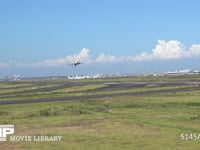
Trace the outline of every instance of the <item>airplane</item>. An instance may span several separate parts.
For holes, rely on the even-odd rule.
[[[84,64],[78,61],[75,62],[70,64],[71,65],[74,67],[78,66],[76,65]]]

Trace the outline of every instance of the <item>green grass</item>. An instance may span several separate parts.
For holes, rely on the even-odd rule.
[[[121,150],[127,149],[142,150],[180,150],[199,149],[200,145],[200,140],[180,140],[180,133],[200,133],[199,123],[200,125],[200,100],[199,102],[200,91],[196,91],[192,92],[184,92],[156,94],[136,96],[130,96],[101,98],[86,100],[81,99],[77,101],[57,102],[10,105],[0,105],[0,124],[15,124],[15,135],[28,135],[32,136],[37,135],[62,135],[62,142],[0,142],[0,148],[6,150],[14,149],[21,150],[36,150],[34,149],[43,150],[47,149],[64,150],[91,150],[95,149],[100,150],[108,150],[112,149]],[[102,87],[100,83],[76,87],[73,95],[93,89],[97,89]],[[154,84],[148,87],[135,89],[138,90],[158,89]],[[63,92],[67,89],[60,89],[60,91],[53,91],[49,93],[52,96],[58,92]],[[48,94],[48,93],[41,93],[37,96],[40,98]],[[173,87],[162,87],[159,89],[172,88],[177,88],[172,86]],[[23,98],[27,98],[31,95],[23,95]],[[124,92],[120,90],[118,91],[110,91],[113,92]]]

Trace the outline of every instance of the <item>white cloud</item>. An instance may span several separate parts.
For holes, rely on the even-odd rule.
[[[66,64],[74,62],[78,60],[84,63],[88,63],[90,61],[90,57],[89,53],[90,53],[89,49],[85,48],[84,48],[77,54],[69,55],[63,58],[53,59],[49,59],[45,60],[42,62],[36,63],[31,66],[37,67],[42,66],[55,66],[66,65]]]
[[[193,56],[200,56],[200,44],[193,44],[190,48],[187,55],[188,57]]]
[[[129,61],[146,61],[153,60],[170,59],[174,59],[186,57],[200,56],[200,45],[196,44],[194,44],[187,50],[184,45],[180,42],[176,40],[164,41],[166,40],[158,40],[158,42],[154,49],[152,49],[150,53],[146,52],[142,52],[141,54],[134,56],[127,56],[117,57],[113,55],[105,55],[104,53],[97,57],[96,61],[99,62],[112,62]]]
[[[42,62],[40,62],[32,64],[33,67],[48,66],[57,66],[62,65],[67,63],[67,59],[63,58],[57,58],[59,59],[55,59],[49,60],[50,59],[45,60]]]
[[[109,55],[106,55],[103,53],[99,55],[96,59],[97,62],[105,62],[103,63],[108,62],[118,62],[122,61],[125,57],[124,56],[120,57],[118,57],[111,55],[107,54]]]
[[[189,48],[187,49],[180,41],[174,40],[167,41],[163,40],[158,40],[158,42],[154,49],[153,49],[149,52],[144,52],[138,55],[134,56],[122,56],[118,57],[114,55],[107,54],[101,53],[98,57],[94,58],[91,57],[89,49],[85,48],[82,49],[79,53],[71,55],[67,55],[66,57],[54,59],[47,59],[41,62],[33,63],[24,63],[12,61],[6,62],[0,62],[0,68],[3,68],[11,66],[26,67],[35,67],[50,66],[48,67],[55,66],[59,66],[68,64],[74,62],[78,60],[84,63],[89,63],[93,62],[102,63],[114,63],[128,61],[147,61],[151,60],[170,59],[174,59],[188,57],[200,56],[200,44],[194,44]]]
[[[155,49],[152,50],[152,56],[155,58],[162,58],[166,59],[179,58],[183,56],[184,56],[184,51],[185,53],[184,46],[179,41],[173,40],[167,42],[163,40],[158,40],[158,44],[157,44]]]
[[[83,48],[78,54],[70,55],[69,55],[65,58],[67,62],[74,62],[78,60],[83,62],[86,63],[90,61],[90,57],[89,53],[90,53],[89,49],[85,48]]]
[[[151,53],[144,52],[139,55],[134,56],[136,57],[131,57],[131,60],[140,61],[152,60],[163,59],[174,59],[186,57],[200,56],[200,45],[195,44],[190,47],[189,50],[186,49],[182,43],[176,40],[165,41],[163,40],[158,40],[158,44],[156,46],[151,52]]]
[[[49,67],[58,66],[69,64],[74,62],[78,60],[84,63],[89,63],[91,60],[89,53],[90,53],[89,49],[85,48],[83,48],[78,54],[68,55],[66,57],[54,59],[47,59],[41,62],[33,63],[23,63],[10,61],[8,62],[0,62],[0,68],[12,66],[25,67],[40,67],[45,66]]]
[[[130,61],[138,61],[151,60],[152,59],[152,55],[151,55],[146,52],[141,53],[140,55],[132,56],[127,56],[127,59],[125,60]]]

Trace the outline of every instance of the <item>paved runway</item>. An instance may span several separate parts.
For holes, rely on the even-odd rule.
[[[129,96],[137,96],[142,95],[157,94],[164,93],[177,92],[196,91],[200,91],[200,82],[101,82],[103,81],[97,83],[105,85],[107,86],[96,89],[90,90],[85,91],[88,93],[92,92],[91,93],[107,91],[111,91],[128,90],[136,88],[148,88],[148,90],[146,91],[139,91],[120,93],[114,93],[104,94],[106,93],[100,94],[88,94],[81,96],[67,96],[47,98],[28,99],[18,100],[0,100],[0,105],[11,104],[22,104],[29,103],[50,102],[62,101],[81,100],[86,100],[96,98],[110,97]],[[67,82],[65,83],[61,83],[52,87],[42,87],[38,89],[27,90],[15,92],[9,92],[5,94],[0,94],[0,99],[3,98],[10,98],[14,97],[19,94],[21,95],[24,94],[24,95],[33,93],[38,92],[50,92],[56,90],[65,88],[69,88],[91,84],[96,84],[96,82]],[[155,89],[151,89],[152,85],[158,87],[164,87],[171,86],[176,87],[178,88],[166,89],[161,89],[157,88],[155,91]],[[186,85],[190,85],[192,86],[182,87],[179,88],[179,86],[184,86]]]

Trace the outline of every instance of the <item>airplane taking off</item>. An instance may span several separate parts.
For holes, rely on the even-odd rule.
[[[74,67],[78,66],[76,65],[84,64],[78,61],[75,62],[70,64],[71,65]]]

